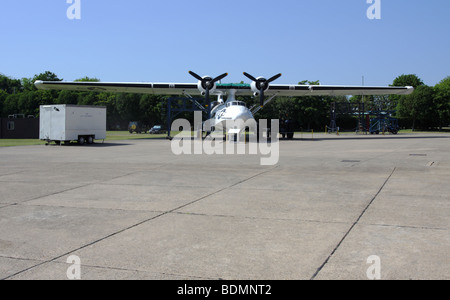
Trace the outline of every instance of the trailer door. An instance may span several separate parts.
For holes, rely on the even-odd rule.
[[[40,131],[39,138],[42,140],[49,140],[51,139],[51,135],[52,113],[52,106],[41,106],[40,109]]]

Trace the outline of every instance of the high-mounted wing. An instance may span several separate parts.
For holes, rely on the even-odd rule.
[[[361,95],[368,95],[405,94],[409,94],[413,92],[413,87],[375,87],[353,86],[340,86],[318,85],[292,85],[272,84],[270,83],[283,75],[281,73],[274,76],[267,80],[263,77],[256,78],[245,72],[243,74],[252,81],[250,87],[254,96],[260,95],[261,106],[263,107],[264,95],[275,96],[318,96]]]
[[[108,82],[74,82],[52,81],[36,81],[35,86],[39,89],[46,90],[50,90],[54,89],[59,90],[87,91],[102,92],[135,93],[146,94],[175,95],[181,95],[184,93],[191,94],[198,94],[199,92],[197,84],[189,83],[134,83],[118,82],[114,83]]]
[[[64,90],[106,92],[135,93],[148,94],[173,95],[180,95],[184,94],[197,95],[202,93],[197,84],[193,83],[129,83],[121,82],[117,83],[103,82],[73,82],[51,81],[36,81],[35,86],[39,89],[49,89]],[[270,96],[274,95],[281,96],[327,96],[350,95],[385,95],[389,94],[404,95],[411,94],[415,89],[409,86],[399,87],[391,86],[387,87],[371,86],[342,86],[320,85],[301,85],[271,84],[265,91],[265,96]],[[218,83],[212,94],[227,94],[227,90],[235,90],[237,95],[253,95],[259,90],[253,90],[251,84],[222,84]]]
[[[271,85],[266,92],[266,95],[272,95],[276,94],[280,96],[323,96],[356,95],[389,95],[387,94],[404,95],[411,94],[414,90],[414,88],[410,86],[399,87],[393,86],[386,87],[374,86],[342,86],[320,85]]]

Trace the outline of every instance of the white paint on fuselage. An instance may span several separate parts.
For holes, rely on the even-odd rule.
[[[225,103],[219,101],[219,104],[214,107],[211,112],[212,124],[217,131],[227,131],[231,128],[227,128],[227,120],[228,121],[233,121],[228,123],[228,124],[232,124],[233,128],[240,124],[245,124],[249,120],[254,120],[254,117],[250,110],[247,108],[245,102],[236,100],[235,97],[236,90],[229,90],[227,101]]]

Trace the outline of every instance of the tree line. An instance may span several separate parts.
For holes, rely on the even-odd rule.
[[[330,124],[330,107],[332,102],[349,103],[364,102],[366,110],[379,110],[392,112],[393,116],[399,118],[402,127],[416,129],[442,129],[450,124],[450,76],[444,79],[433,87],[425,85],[421,79],[414,74],[398,76],[393,82],[392,86],[412,86],[416,89],[411,95],[369,96],[354,96],[350,97],[336,96],[277,97],[255,115],[255,119],[290,119],[296,121],[298,127],[307,130],[323,130],[325,126]],[[39,117],[39,105],[60,104],[93,105],[107,107],[107,126],[109,130],[120,129],[126,129],[129,121],[138,121],[147,125],[166,124],[167,106],[167,99],[171,96],[124,93],[63,91],[53,90],[37,90],[33,83],[37,80],[52,81],[58,81],[62,80],[54,73],[47,71],[30,78],[16,79],[0,74],[0,116],[4,118],[14,114]],[[342,128],[351,129],[356,126],[356,119],[350,115],[340,120],[345,126],[338,124]],[[249,107],[258,104],[258,98],[241,96],[236,98],[246,102]],[[177,118],[185,118],[192,121],[193,113],[181,113]],[[96,78],[83,77],[75,81],[101,81]],[[320,84],[320,82],[304,80],[298,84]]]

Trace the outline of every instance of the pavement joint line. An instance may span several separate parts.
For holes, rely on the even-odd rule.
[[[36,197],[26,200],[18,202],[10,203],[4,206],[0,207],[0,209],[12,206],[20,205],[24,203],[35,200],[45,197],[51,196],[63,193],[69,191],[84,187],[92,184],[85,184],[80,186],[79,186],[66,189],[66,190],[56,192]]]
[[[0,280],[6,280],[22,273],[40,266],[47,263],[53,262],[72,253],[88,247],[102,241],[136,227],[160,217],[197,202],[222,191],[232,187],[269,172],[277,168],[279,166],[276,166],[269,169],[241,180],[230,185],[222,188],[200,198],[180,206],[164,212],[152,217],[114,232],[96,240],[86,244],[76,249],[73,249],[63,254],[59,255],[55,257],[41,262],[35,265],[19,271],[4,278],[0,278]],[[133,173],[122,175],[116,178],[124,177],[135,173],[137,172],[133,172]],[[91,185],[90,183],[85,186]],[[62,192],[58,192],[57,194]]]
[[[217,280],[221,278],[211,277],[207,277],[197,276],[182,274],[163,272],[157,272],[145,270],[137,269],[114,267],[103,266],[88,264],[84,264],[83,267],[96,268],[96,269],[109,270],[127,271],[136,272],[146,273],[157,274],[175,276],[181,276],[190,278],[194,279],[213,280]],[[67,263],[55,261],[52,263],[61,264],[65,264]]]
[[[305,219],[285,218],[273,218],[267,217],[245,216],[227,215],[207,214],[203,213],[181,212],[173,212],[171,213],[184,215],[203,216],[229,218],[249,219],[250,220],[261,220],[286,221],[299,222],[312,223],[316,223],[337,224],[348,224],[348,222],[338,221],[334,221],[312,220]]]
[[[371,205],[381,192],[387,183],[393,175],[396,169],[396,167],[394,167],[390,174],[376,193],[363,210],[356,220],[350,227],[336,246],[325,260],[319,267],[309,280],[314,280],[315,278],[327,263],[337,250],[344,241],[349,234],[360,220],[365,213]]]
[[[433,231],[437,230],[444,231],[448,231],[448,229],[446,228],[433,227],[417,226],[406,225],[390,224],[378,224],[375,223],[371,224],[365,224],[362,226],[375,226],[386,227],[403,228],[412,229],[429,230],[433,230]]]
[[[16,172],[4,174],[0,175],[0,180],[1,178],[2,177],[7,176],[14,175],[22,173],[24,173],[27,171],[16,171]],[[0,182],[3,182],[1,179]],[[9,181],[4,181],[7,182]]]
[[[175,212],[175,211],[185,207],[202,200],[208,197],[238,185],[252,179],[264,174],[268,173],[273,170],[277,168],[279,166],[275,166],[267,170],[265,170],[249,177],[219,189],[207,195],[200,197],[200,198],[180,206],[176,208],[166,212],[166,213],[170,213]]]
[[[35,200],[45,197],[57,195],[63,193],[81,188],[96,184],[100,184],[103,182],[101,181],[99,182],[98,182],[83,184],[79,186],[73,187],[60,191],[32,198],[24,201],[11,203],[5,206],[1,207],[2,208],[17,205],[21,205],[21,204],[29,202]],[[128,176],[135,173],[136,172],[131,172],[133,173],[130,173],[122,175],[110,179],[104,180],[107,181],[112,180],[123,177]]]

